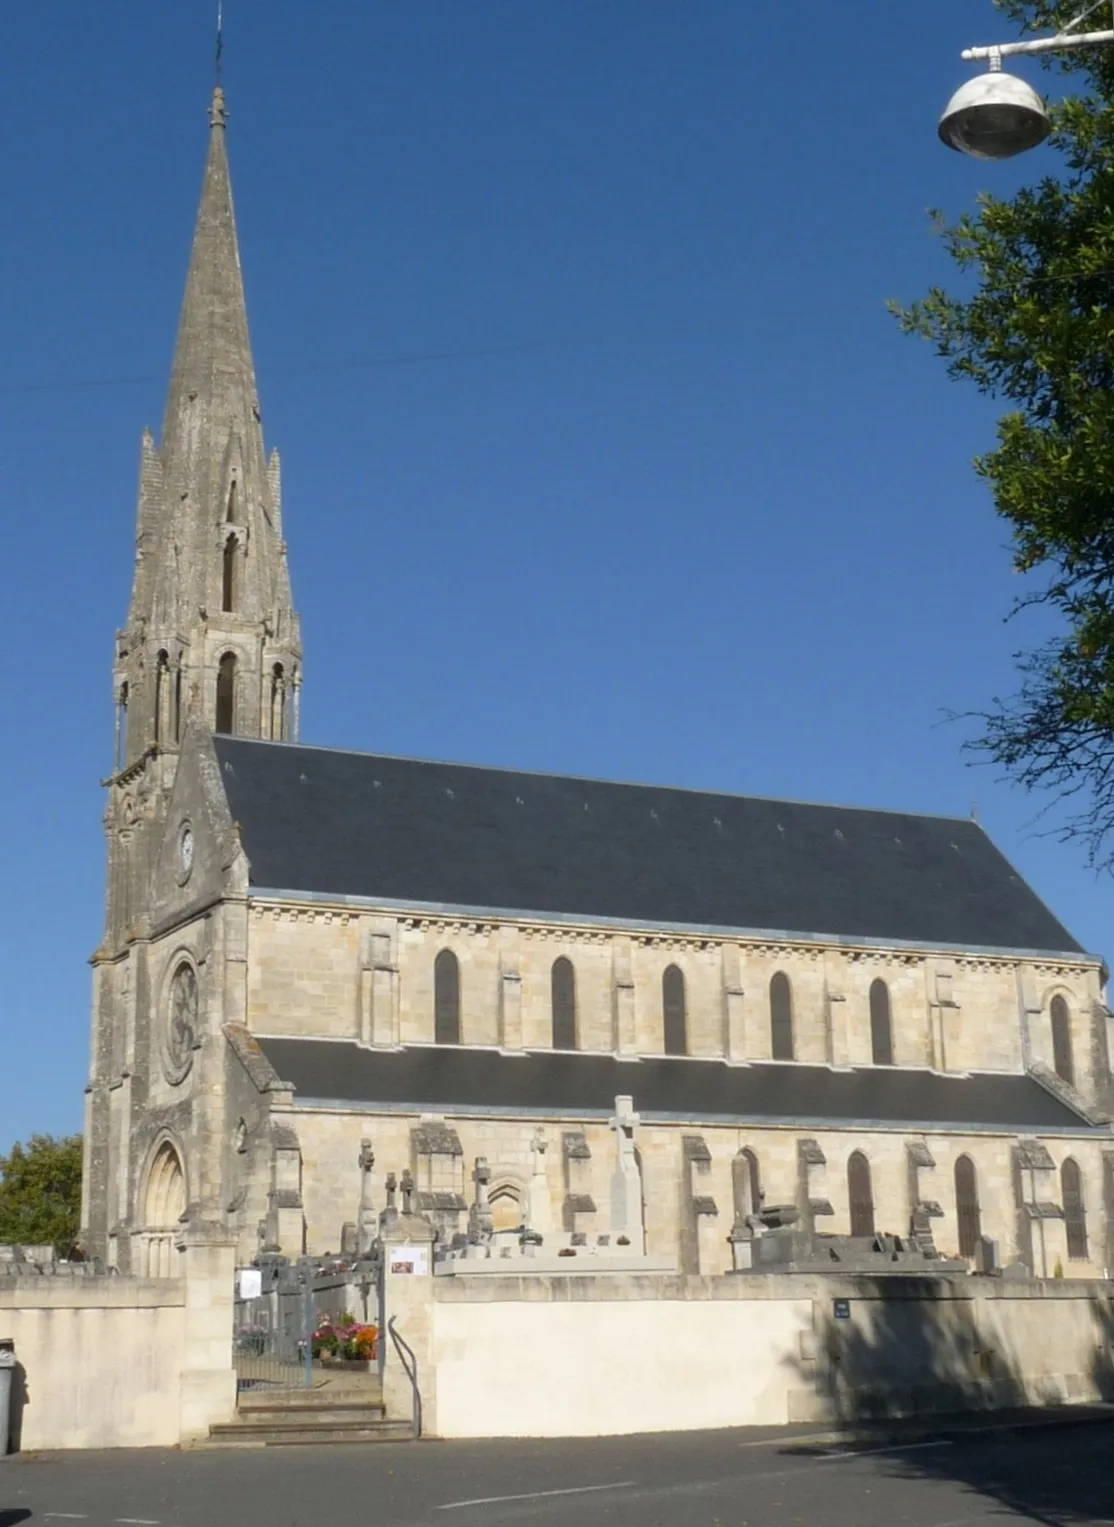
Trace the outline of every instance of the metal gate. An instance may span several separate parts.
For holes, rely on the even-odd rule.
[[[234,1303],[233,1352],[238,1389],[312,1387],[322,1365],[313,1355],[314,1337],[325,1321],[334,1325],[350,1314],[363,1323],[380,1325],[381,1280],[379,1266],[365,1264],[358,1268],[324,1266],[304,1257],[296,1263],[277,1258],[260,1268],[263,1287],[259,1295],[245,1298],[237,1294]],[[381,1332],[378,1356],[382,1368],[383,1344]]]

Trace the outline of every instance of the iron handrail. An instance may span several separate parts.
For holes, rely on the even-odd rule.
[[[422,1419],[422,1404],[418,1381],[418,1366],[416,1357],[409,1345],[395,1329],[396,1316],[392,1316],[388,1321],[387,1330],[392,1340],[404,1371],[411,1384],[413,1396],[412,1428],[414,1440],[419,1439],[421,1435]]]

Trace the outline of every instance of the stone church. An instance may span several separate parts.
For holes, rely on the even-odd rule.
[[[941,1253],[973,1259],[985,1236],[1038,1275],[1101,1277],[1114,1263],[1114,1157],[1110,1036],[1103,960],[1084,951],[973,822],[365,755],[300,742],[302,651],[283,538],[279,456],[265,453],[232,206],[223,93],[212,97],[207,163],[160,440],[142,436],[133,593],[114,656],[115,756],[107,787],[106,933],[93,958],[92,1052],[86,1111],[83,1234],[86,1251],[125,1271],[171,1273],[182,1235],[235,1237],[239,1255],[339,1251],[351,1238],[368,1169],[413,1173],[417,1202],[447,1240],[466,1231],[477,1157],[486,1160],[486,1206],[497,1228],[554,1225],[574,1244],[608,1229],[616,1098],[633,1099],[647,1253],[707,1274],[732,1267],[732,1236],[760,1204],[790,1206],[815,1233],[928,1235]]]

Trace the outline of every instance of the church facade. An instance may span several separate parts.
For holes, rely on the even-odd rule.
[[[647,1252],[712,1275],[733,1267],[732,1235],[762,1204],[790,1206],[808,1229],[842,1235],[912,1234],[973,1260],[984,1237],[1039,1276],[1103,1277],[1114,1262],[1114,1102],[1103,960],[1081,949],[973,822],[381,757],[303,745],[298,737],[302,650],[283,544],[279,458],[265,455],[230,192],[223,95],[211,104],[209,152],[161,439],[143,436],[132,602],[115,656],[116,746],[105,817],[108,852],[105,937],[95,955],[83,1216],[85,1249],[127,1272],[171,1272],[183,1233],[236,1238],[239,1256],[339,1252],[356,1235],[363,1165],[415,1176],[417,1201],[447,1240],[467,1232],[476,1158],[484,1158],[495,1227],[558,1225],[574,1240],[607,1231],[616,1097],[634,1100]]]

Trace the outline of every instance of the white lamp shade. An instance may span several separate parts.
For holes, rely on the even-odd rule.
[[[1040,96],[1025,80],[996,70],[967,81],[952,97],[939,123],[938,135],[947,146],[980,159],[1005,159],[1039,145],[1052,128]]]

